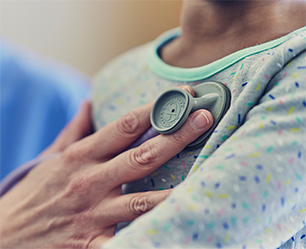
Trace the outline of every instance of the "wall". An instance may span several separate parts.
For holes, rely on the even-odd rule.
[[[114,0],[108,1],[29,1],[2,1],[0,3],[0,35],[25,45],[36,52],[49,57],[58,59],[68,63],[85,72],[91,76],[108,61],[115,56],[131,48],[151,40],[163,32],[179,25],[180,10],[182,2],[181,0],[142,0],[136,1],[124,0],[118,1]]]

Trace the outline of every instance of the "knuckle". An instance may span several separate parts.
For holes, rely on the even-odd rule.
[[[87,217],[90,215],[94,216],[94,207],[100,202],[100,198],[97,198],[97,196],[101,196],[101,189],[104,189],[104,185],[101,181],[100,177],[86,170],[82,171],[71,175],[69,180],[67,179],[69,182],[65,188],[64,186],[61,196],[61,202],[65,204],[65,210],[79,215],[85,212],[89,211],[92,213],[86,213]]]
[[[70,182],[68,185],[66,193],[66,197],[77,196],[79,197],[82,196],[87,193],[90,189],[90,182],[87,177],[83,174],[81,175],[75,176]]]
[[[138,216],[143,214],[152,209],[152,204],[151,204],[149,196],[146,194],[142,194],[136,196],[131,199],[129,205],[129,209],[132,214],[133,215]]]
[[[123,134],[135,134],[138,129],[140,125],[140,122],[138,117],[135,111],[132,111],[123,116],[121,120],[118,123],[117,127],[120,133],[121,132]]]
[[[133,150],[131,154],[132,156],[131,162],[135,162],[139,165],[146,165],[151,163],[152,162],[157,161],[159,157],[159,153],[157,151],[156,147],[152,141],[148,142],[147,142],[138,147],[134,150]]]
[[[69,164],[70,163],[75,162],[79,162],[83,161],[86,155],[86,151],[84,151],[83,145],[82,147],[80,143],[75,143],[67,148],[63,153],[64,162]]]
[[[185,140],[181,131],[182,130],[179,130],[177,131],[169,136],[169,137],[171,141],[174,145],[181,146],[185,144]]]

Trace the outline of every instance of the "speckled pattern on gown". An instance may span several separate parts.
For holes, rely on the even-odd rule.
[[[108,241],[102,248],[194,248],[277,249],[295,249],[306,248],[306,199],[305,131],[306,109],[306,32],[302,31],[289,37],[285,41],[274,47],[246,56],[229,66],[203,80],[211,80],[221,82],[227,85],[232,95],[231,106],[204,147],[196,150],[184,150],[147,177],[124,186],[124,193],[172,188],[176,187],[170,196],[153,210],[139,218],[126,228],[121,230],[116,237]],[[163,78],[149,68],[146,59],[147,52],[156,48],[156,43],[152,42],[132,50],[115,59],[100,71],[95,78],[93,98],[94,119],[96,130],[122,116],[129,111],[156,99],[166,89],[185,84],[192,86],[201,83],[201,79],[189,82],[182,82]],[[203,66],[204,74],[207,68]]]

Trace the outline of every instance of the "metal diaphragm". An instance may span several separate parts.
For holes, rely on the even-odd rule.
[[[158,132],[164,134],[169,134],[174,132],[180,128],[186,120],[189,114],[199,109],[206,109],[212,113],[214,120],[212,127],[197,139],[188,145],[187,148],[194,148],[199,147],[206,143],[206,142],[214,130],[229,108],[231,96],[229,90],[224,84],[217,82],[213,82],[203,82],[194,87],[195,96],[193,97],[186,91],[179,89],[171,89],[162,94],[156,101],[152,109],[150,118],[153,128]]]

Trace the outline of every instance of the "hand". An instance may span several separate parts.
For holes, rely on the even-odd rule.
[[[170,135],[160,135],[147,141],[138,147],[121,153],[138,137],[149,128],[150,124],[149,116],[153,103],[150,103],[127,114],[122,118],[104,127],[94,134],[71,144],[66,148],[59,146],[63,151],[59,156],[42,163],[35,168],[15,187],[0,199],[1,211],[1,223],[0,228],[1,248],[99,248],[103,243],[114,235],[116,224],[125,221],[131,221],[153,208],[170,194],[170,190],[122,195],[121,185],[142,178],[156,170],[161,165],[181,151],[187,145],[209,129],[213,122],[213,116],[207,111],[199,110],[190,115],[181,129]],[[192,89],[187,87],[188,91],[193,94]],[[83,113],[85,118],[89,115]]]

